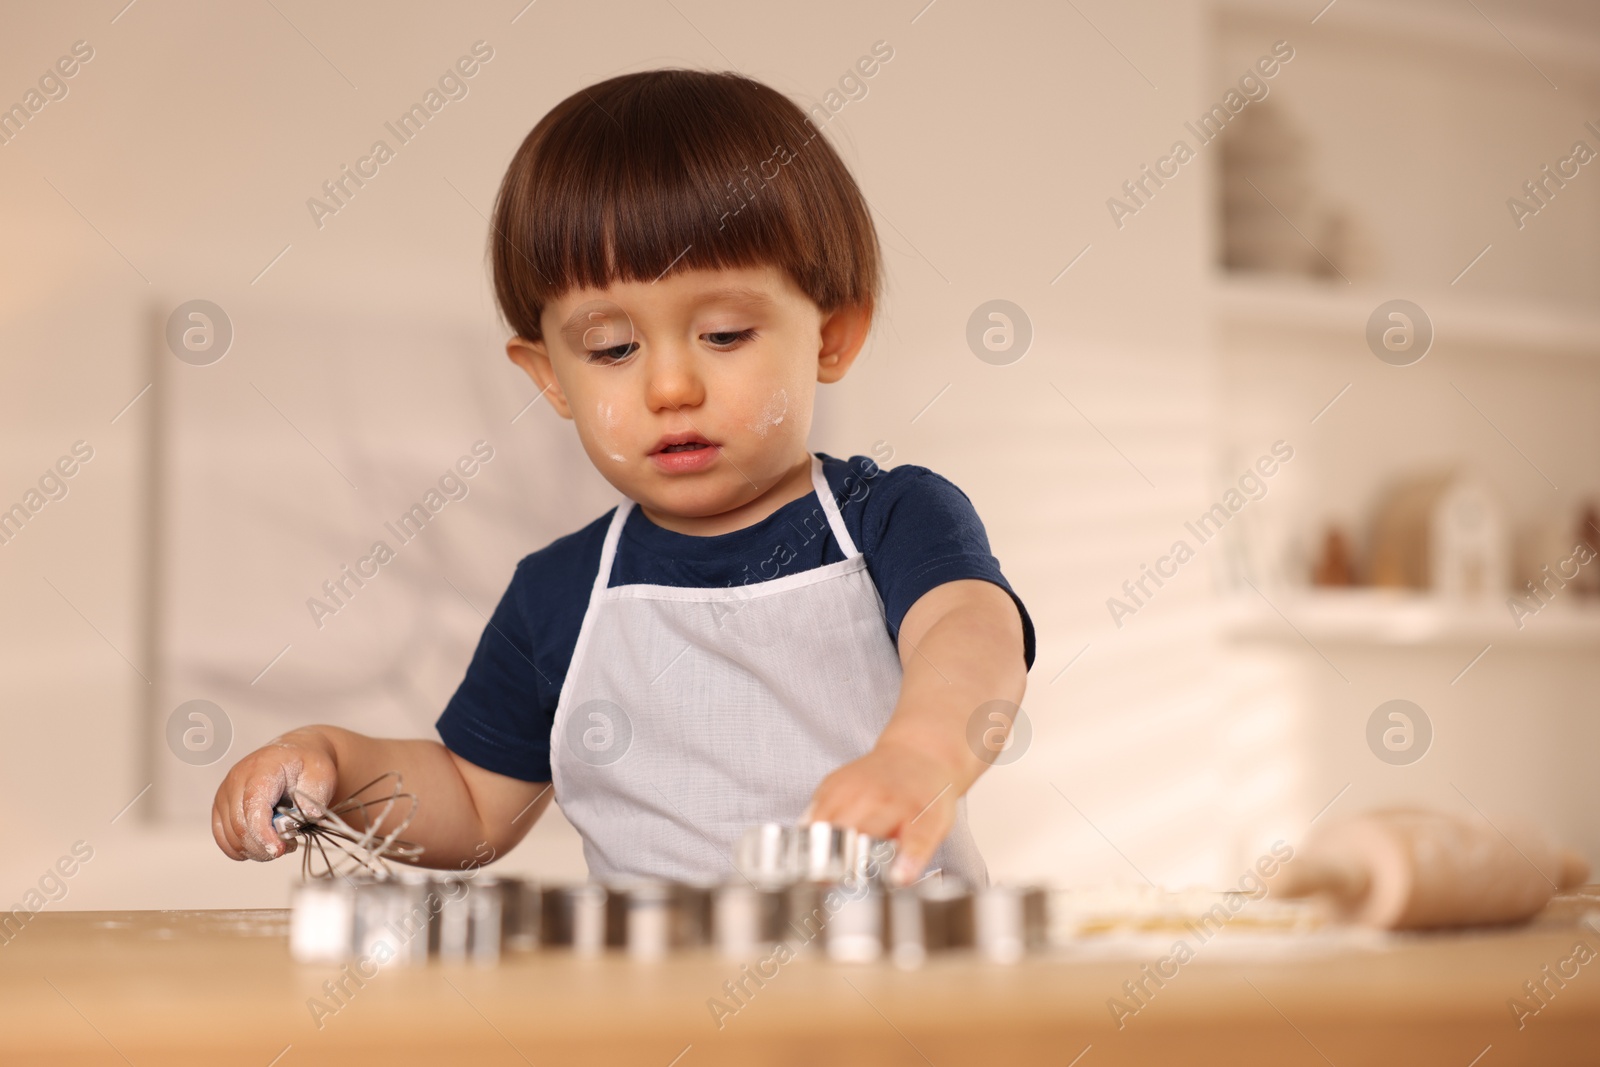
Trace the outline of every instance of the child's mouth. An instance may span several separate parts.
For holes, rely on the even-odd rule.
[[[719,460],[720,449],[697,432],[681,431],[666,435],[660,440],[656,449],[649,456],[658,470],[667,474],[687,474],[707,469]]]

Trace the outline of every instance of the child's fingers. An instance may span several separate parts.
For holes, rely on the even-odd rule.
[[[901,826],[897,835],[896,857],[891,873],[891,880],[900,885],[908,885],[920,877],[953,824],[953,811],[945,804],[942,796]]]
[[[838,784],[828,790],[819,792],[811,810],[811,819],[848,827],[876,837],[890,837],[900,820],[909,816],[897,812],[893,797],[874,784],[856,780],[848,784]]]
[[[221,850],[233,859],[271,860],[294,850],[294,844],[278,835],[272,824],[276,806],[283,797],[293,797],[311,817],[321,816],[337,785],[337,770],[331,759],[318,752],[279,740],[247,757],[233,767],[218,790],[213,809],[213,833]]]
[[[297,765],[286,768],[288,775],[285,785],[285,794],[310,817],[320,818],[331,803],[337,777],[336,769],[325,760],[306,757]]]
[[[257,776],[246,784],[241,801],[242,833],[244,850],[251,859],[266,860],[282,855],[286,850],[285,844],[273,829],[271,824],[274,808],[285,792],[286,778],[282,768],[277,768],[275,773]]]
[[[801,823],[816,821],[842,823],[842,816],[848,807],[853,792],[848,786],[843,784],[840,775],[836,772],[823,780],[819,785],[810,803],[800,819]]]
[[[229,820],[223,813],[220,797],[214,804],[212,816],[212,828],[215,841],[224,854],[235,861],[243,861],[246,857],[237,836],[234,832]]]

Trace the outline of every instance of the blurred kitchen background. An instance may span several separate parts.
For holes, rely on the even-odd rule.
[[[955,0],[759,5],[716,0],[421,4],[112,0],[14,9],[0,41],[0,117],[0,508],[23,508],[0,526],[0,904],[9,904],[78,839],[96,850],[57,908],[283,906],[299,864],[231,864],[210,841],[211,794],[230,762],[289,727],[320,720],[389,735],[429,736],[516,561],[616,501],[562,422],[505,356],[484,259],[487,211],[510,155],[544,111],[581,86],[622,71],[672,65],[744,71],[815,107],[873,206],[888,266],[888,292],[866,356],[843,384],[824,389],[813,447],[930,466],[967,491],[1039,629],[1026,711],[1032,741],[974,789],[971,813],[995,879],[1227,888],[1271,840],[1301,841],[1313,820],[1395,802],[1530,819],[1600,861],[1600,561],[1586,562],[1600,490],[1600,127],[1600,8],[1585,0],[969,3]],[[583,874],[577,837],[553,810],[505,865],[554,878]],[[409,544],[385,531],[480,440],[494,456]],[[403,146],[386,129],[479,42],[493,53]],[[381,538],[397,556],[320,626],[306,605]],[[398,150],[333,214],[307,207],[381,138]],[[880,40],[893,52],[868,78],[855,68]]]

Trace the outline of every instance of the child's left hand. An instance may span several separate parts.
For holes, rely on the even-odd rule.
[[[894,883],[904,885],[919,879],[934,853],[954,825],[958,799],[965,786],[966,772],[948,768],[923,751],[901,744],[880,743],[866,755],[835,770],[822,781],[814,795],[804,820],[826,821],[853,828],[876,837],[896,840],[896,858],[889,876]]]

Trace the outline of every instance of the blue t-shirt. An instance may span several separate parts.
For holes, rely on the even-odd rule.
[[[444,744],[456,754],[490,771],[529,782],[551,781],[550,744],[556,706],[588,604],[612,510],[587,526],[524,558],[485,629],[463,681],[435,725]],[[969,499],[954,484],[925,468],[905,465],[886,471],[864,456],[843,460],[817,453],[849,534],[861,552],[884,605],[887,633],[896,641],[903,616],[920,597],[941,584],[962,579],[988,580],[1008,591],[1022,615],[1025,665],[1033,665],[1035,641],[1032,621],[991,554],[985,531]],[[658,527],[635,507],[624,522],[608,586],[646,584],[696,588],[726,587],[774,579],[845,559],[814,491],[749,527],[713,537],[688,535]]]

